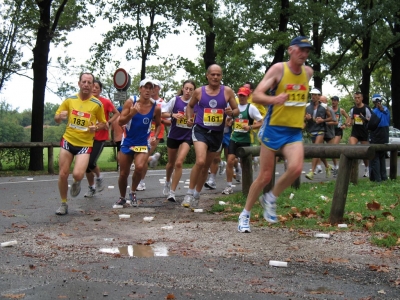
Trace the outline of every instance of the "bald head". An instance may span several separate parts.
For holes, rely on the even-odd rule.
[[[320,96],[319,102],[320,101],[322,103],[328,104],[327,103],[327,97],[325,96]]]
[[[210,65],[207,69],[207,74],[209,74],[215,71],[220,72],[222,75],[222,69],[219,65],[215,64]]]

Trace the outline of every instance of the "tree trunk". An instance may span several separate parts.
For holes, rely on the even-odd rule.
[[[399,115],[400,111],[400,54],[400,46],[398,46],[393,48],[393,56],[391,62],[392,75],[391,79],[392,101],[392,116]],[[400,11],[398,11],[396,15],[395,33],[400,34]],[[393,126],[396,128],[400,128],[400,118],[393,118]]]
[[[40,21],[37,36],[36,44],[33,50],[33,78],[34,76],[33,85],[32,116],[31,138],[31,142],[43,142],[43,123],[44,111],[45,91],[47,80],[47,72],[48,60],[51,38],[50,34],[51,30],[50,23],[51,0],[46,1],[38,1],[37,4],[39,6],[40,14]],[[29,170],[36,171],[44,169],[43,162],[43,148],[31,148],[30,153],[30,157]]]
[[[367,105],[369,105],[369,94],[371,78],[371,70],[369,66],[366,62],[368,60],[369,56],[371,42],[371,38],[370,34],[368,34],[363,38],[362,57],[363,66],[362,67],[362,80],[360,88],[363,96],[363,103]]]
[[[279,33],[283,33],[287,32],[287,27],[289,20],[289,12],[288,14],[289,8],[289,0],[281,0],[281,9],[279,21],[279,27],[278,29]],[[283,61],[286,48],[287,48],[286,45],[280,44],[276,50],[275,51],[274,58],[270,65],[266,67],[266,72],[267,72],[269,68],[273,65],[278,62],[282,62]]]
[[[315,62],[312,67],[314,71],[314,77],[313,75],[314,83],[314,87],[318,89],[323,93],[322,90],[321,64],[320,62],[321,58],[322,46],[321,39],[319,31],[320,24],[318,23],[313,23],[313,38],[312,36],[313,44],[313,51],[316,58]]]
[[[214,26],[213,24],[214,18],[214,3],[212,0],[210,3],[206,1],[206,6],[207,22],[209,25],[210,30],[207,34],[206,32],[205,47],[205,52],[203,56],[204,61],[206,70],[207,70],[209,66],[216,63],[215,58],[216,58],[215,47],[215,40],[216,36],[213,30]]]

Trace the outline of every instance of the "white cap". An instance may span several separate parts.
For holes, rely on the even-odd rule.
[[[315,88],[313,88],[310,92],[310,94],[316,94],[321,95],[321,94],[320,90],[319,90]]]
[[[153,86],[153,88],[155,84],[154,80],[153,80],[149,78],[146,78],[144,79],[140,82],[139,87],[145,86],[147,83],[151,83]]]
[[[160,87],[161,90],[163,88],[163,86],[159,80],[155,79],[153,79],[154,86],[155,85],[156,85]]]

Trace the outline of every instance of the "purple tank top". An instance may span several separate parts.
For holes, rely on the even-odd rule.
[[[173,119],[172,120],[171,124],[171,128],[168,135],[169,138],[177,140],[191,140],[192,138],[192,127],[188,127],[187,124],[187,120],[186,118],[181,120]],[[187,103],[186,103],[182,100],[180,96],[176,96],[176,98],[174,106],[172,110],[173,114],[179,114],[186,115],[186,111]]]
[[[203,128],[215,131],[222,131],[224,130],[226,114],[225,116],[225,109],[227,105],[224,94],[224,87],[222,84],[220,87],[220,92],[215,96],[210,96],[206,93],[205,86],[202,86],[202,95],[200,100],[198,103],[198,107],[194,123]]]

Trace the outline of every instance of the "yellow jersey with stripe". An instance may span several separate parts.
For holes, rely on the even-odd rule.
[[[83,147],[92,147],[95,133],[90,132],[89,127],[90,125],[98,123],[106,123],[106,121],[103,106],[100,100],[93,96],[91,98],[84,100],[80,99],[79,95],[74,95],[64,100],[57,110],[56,114],[60,114],[63,111],[68,111],[68,116],[66,130],[63,136],[64,139],[74,146]]]
[[[271,95],[278,95],[282,93],[288,93],[288,99],[284,104],[276,105],[269,105],[268,112],[266,118],[266,123],[271,126],[282,126],[294,128],[303,128],[306,105],[308,101],[308,95],[309,87],[307,74],[304,66],[301,67],[301,74],[293,74],[286,62],[283,62],[283,74],[281,79],[277,86],[271,91]]]

